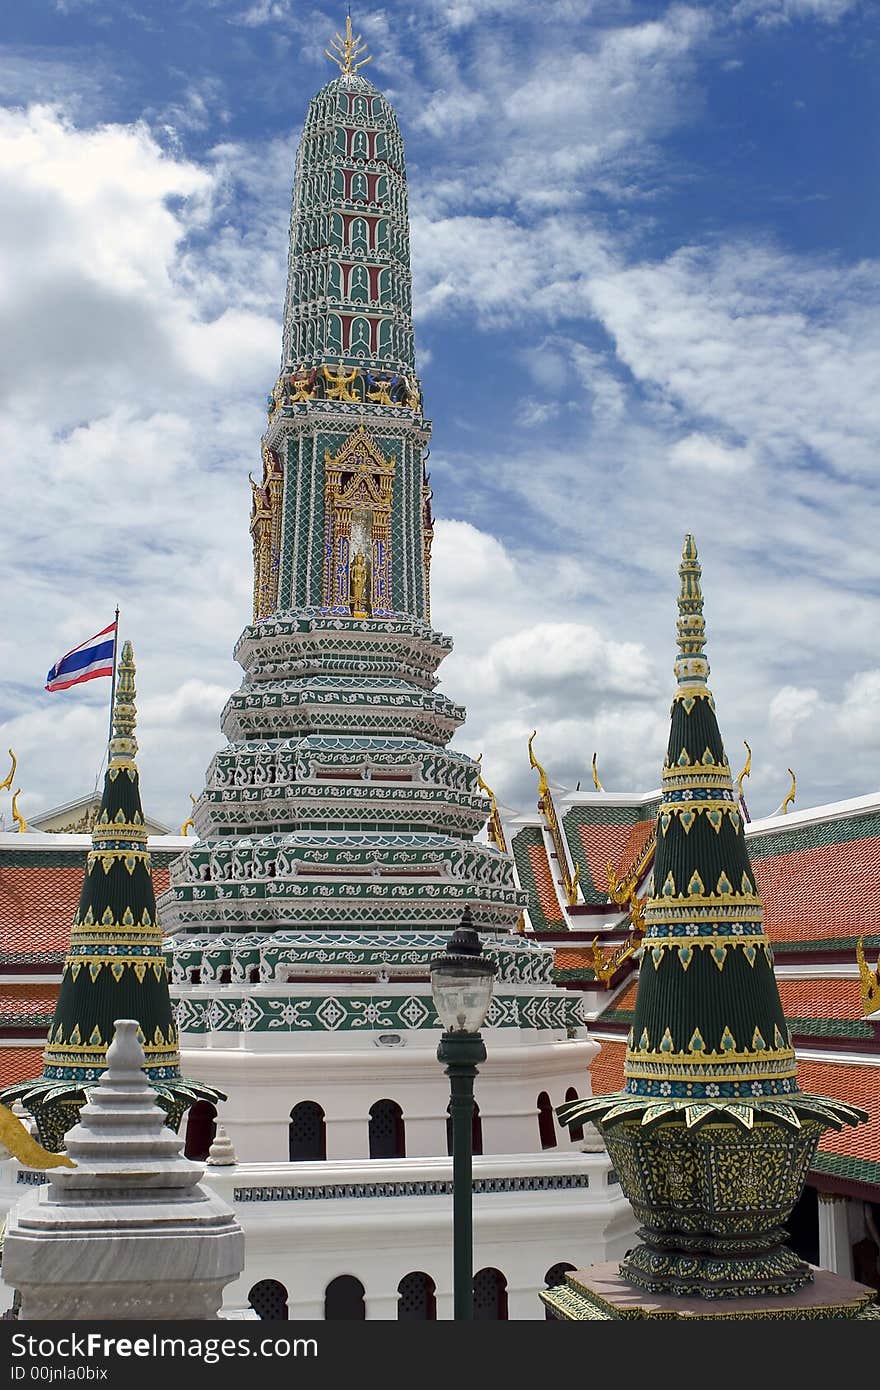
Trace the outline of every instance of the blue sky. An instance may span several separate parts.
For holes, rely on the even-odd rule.
[[[470,710],[458,744],[478,753],[503,802],[524,810],[534,801],[525,740],[533,727],[553,780],[572,787],[596,751],[608,788],[656,786],[667,731],[680,537],[693,529],[702,553],[713,686],[732,763],[747,737],[753,748],[752,811],[770,813],[798,771],[800,806],[876,790],[880,777],[876,459],[880,421],[876,79],[880,23],[877,4],[846,0],[725,0],[713,5],[425,0],[353,12],[375,58],[367,73],[398,107],[409,167],[417,351],[434,437],[430,464],[438,513],[433,618],[457,639],[444,687]],[[248,470],[257,468],[264,399],[277,371],[293,157],[308,99],[333,73],[322,51],[345,11],[293,1],[32,0],[4,16],[0,72],[0,313],[7,350],[0,374],[0,421],[6,510],[0,655],[0,745],[17,749],[26,815],[89,791],[103,752],[104,682],[50,697],[41,688],[49,664],[120,609],[139,662],[141,766],[147,807],[178,825],[217,745],[219,710],[240,677],[228,654],[249,613]]]

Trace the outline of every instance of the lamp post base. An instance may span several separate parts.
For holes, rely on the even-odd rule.
[[[481,1035],[463,1032],[444,1032],[436,1054],[450,1079],[450,1110],[452,1125],[453,1179],[453,1284],[454,1320],[473,1320],[472,1129],[474,1106],[474,1084],[479,1065],[487,1058]]]

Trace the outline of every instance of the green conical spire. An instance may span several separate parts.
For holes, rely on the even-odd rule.
[[[795,1059],[773,971],[771,948],[763,930],[762,914],[745,843],[744,828],[709,689],[700,569],[694,537],[687,535],[681,556],[677,630],[676,689],[671,711],[671,731],[663,773],[652,895],[647,903],[643,966],[625,1069],[627,1094],[660,1099],[670,1096],[691,1101],[715,1098],[752,1101],[759,1097],[786,1097],[797,1089]]]
[[[6,1099],[20,1098],[35,1116],[44,1146],[57,1149],[76,1118],[87,1087],[97,1080],[105,1068],[106,1050],[112,1039],[117,1018],[137,1019],[147,1061],[145,1070],[175,1128],[185,1108],[197,1098],[216,1099],[218,1092],[181,1079],[177,1032],[168,989],[167,966],[157,914],[136,762],[135,667],[131,642],[125,642],[119,662],[108,763],[100,809],[93,829],[79,905],[74,920],[57,1003],[46,1046],[42,1078],[6,1089]]]
[[[620,1275],[650,1292],[708,1297],[790,1293],[812,1279],[810,1267],[785,1248],[784,1222],[797,1201],[823,1129],[868,1118],[853,1106],[798,1091],[795,1058],[773,971],[773,959],[745,843],[744,828],[709,689],[699,562],[693,536],[686,536],[681,560],[675,691],[658,818],[652,892],[645,910],[645,935],[633,1025],[626,1048],[624,1092],[566,1104],[557,1111],[563,1124],[595,1120],[641,1226],[642,1244],[627,1252]]]
[[[797,1128],[801,1111],[835,1125],[856,1120],[860,1113],[829,1099],[802,1096],[798,1090],[795,1058],[774,975],[772,949],[763,929],[762,910],[747,852],[742,819],[709,688],[700,564],[693,535],[687,534],[681,554],[677,628],[676,689],[671,708],[671,731],[663,769],[652,892],[646,907],[642,965],[633,1023],[625,1056],[625,1092],[560,1108],[566,1123],[587,1106],[606,1122],[642,1110],[646,1124],[676,1110],[684,1111],[689,1127],[726,1111],[748,1128],[752,1123],[756,1104]]]

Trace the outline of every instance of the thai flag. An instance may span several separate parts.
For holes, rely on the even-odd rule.
[[[45,690],[58,691],[101,676],[112,676],[117,625],[115,621],[107,627],[62,657],[48,672]]]

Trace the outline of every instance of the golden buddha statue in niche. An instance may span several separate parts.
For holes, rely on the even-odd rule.
[[[356,551],[351,560],[349,570],[349,603],[351,614],[356,618],[364,618],[372,616],[370,596],[371,566],[361,551]]]

